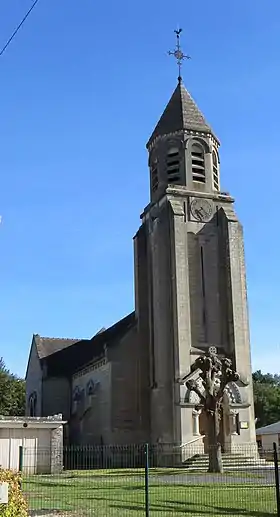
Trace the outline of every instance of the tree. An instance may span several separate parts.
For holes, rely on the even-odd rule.
[[[257,370],[257,371],[253,373],[253,381],[257,383],[264,384],[268,384],[274,386],[279,386],[280,388],[280,375],[276,374],[272,374],[268,373],[264,374],[260,371],[262,370]]]
[[[257,427],[265,426],[276,422],[280,420],[280,375],[273,375],[269,373],[264,374],[259,370],[252,374],[253,376],[254,404],[255,408],[255,415],[257,419]]]
[[[218,358],[215,347],[211,347],[206,355],[198,357],[192,366],[192,372],[199,369],[199,376],[202,382],[202,389],[194,379],[186,380],[186,386],[197,393],[200,399],[202,408],[206,415],[207,419],[207,425],[209,452],[209,472],[223,472],[222,455],[220,435],[220,424],[222,408],[222,402],[227,384],[239,380],[239,374],[232,369],[232,361],[227,358]]]
[[[9,371],[6,367],[3,358],[0,358],[0,415],[7,416],[23,416],[25,413],[25,382]]]

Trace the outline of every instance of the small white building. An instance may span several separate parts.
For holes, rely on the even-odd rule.
[[[273,443],[277,443],[277,447],[280,447],[280,421],[275,423],[256,429],[256,437],[257,443],[259,448],[264,450],[265,451],[269,452],[273,450]]]
[[[29,474],[46,473],[56,472],[62,470],[63,466],[63,426],[66,422],[62,421],[62,415],[53,415],[55,416],[41,418],[31,417],[8,417],[0,416],[0,468],[18,471],[20,467],[25,472]]]

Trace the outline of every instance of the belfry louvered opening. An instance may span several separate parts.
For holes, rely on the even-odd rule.
[[[218,192],[219,188],[219,177],[218,164],[218,160],[217,155],[215,151],[214,150],[212,154],[213,168],[213,185],[214,187]]]
[[[168,183],[172,184],[174,183],[178,183],[180,179],[180,156],[179,149],[175,147],[173,147],[168,150],[167,155],[167,171]]]
[[[153,192],[155,192],[157,190],[159,182],[158,171],[158,162],[156,161],[155,160],[152,164],[150,169],[151,173],[151,187]]]
[[[192,173],[193,181],[199,182],[201,183],[205,183],[205,153],[203,148],[200,144],[196,143],[195,142],[192,146],[191,156],[192,160]]]

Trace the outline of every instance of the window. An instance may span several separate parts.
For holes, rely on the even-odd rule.
[[[89,396],[93,395],[95,387],[95,384],[93,380],[91,379],[90,379],[87,384],[86,388],[87,396]]]
[[[36,416],[37,408],[37,396],[36,392],[34,392],[30,395],[29,400],[29,416],[34,417]]]
[[[193,181],[199,182],[201,183],[205,183],[205,169],[204,150],[202,146],[196,143],[192,145],[191,159],[192,157],[192,171]]]
[[[180,179],[180,158],[179,149],[174,147],[168,150],[167,157],[167,182],[171,184],[178,183]]]
[[[159,182],[158,175],[158,164],[156,160],[152,165],[151,168],[151,187],[153,192],[157,190]]]
[[[215,151],[214,150],[212,154],[213,168],[213,185],[216,190],[219,190],[219,181],[218,166],[218,162],[217,155]]]

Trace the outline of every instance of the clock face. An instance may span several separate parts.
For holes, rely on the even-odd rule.
[[[195,198],[191,203],[190,209],[191,213],[194,218],[195,219],[200,222],[204,222],[209,220],[213,214],[213,207],[212,203],[208,200],[203,198]]]

